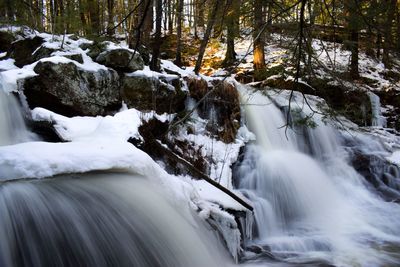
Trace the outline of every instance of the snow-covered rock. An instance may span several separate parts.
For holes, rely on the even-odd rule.
[[[57,63],[45,61],[45,62],[40,61],[33,69],[37,75],[26,79],[23,84],[24,93],[31,108],[42,107],[52,110],[60,114],[69,116],[84,115],[101,115],[114,110],[118,110],[120,106],[121,100],[119,92],[119,77],[115,70],[107,69],[100,69],[95,72],[87,71],[78,67],[77,65],[71,62],[67,63]]]

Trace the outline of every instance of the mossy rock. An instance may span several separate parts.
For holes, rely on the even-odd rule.
[[[36,61],[34,56],[32,55],[35,50],[41,46],[44,42],[43,38],[36,36],[33,38],[29,38],[17,41],[13,43],[12,44],[7,54],[8,57],[15,59],[15,63],[14,64],[19,67],[30,64]]]
[[[186,92],[182,91],[180,85],[177,85],[178,81],[175,81],[161,77],[158,78],[144,75],[136,74],[132,75],[127,75],[123,76],[121,86],[121,92],[124,102],[130,107],[132,107],[142,111],[146,111],[155,110],[158,114],[167,113],[177,113],[185,109]]]
[[[12,33],[5,31],[0,31],[0,52],[6,52],[11,48],[12,44],[12,43],[15,39],[15,37]]]
[[[97,56],[96,61],[97,62],[106,66],[122,72],[133,72],[139,70],[144,70],[144,62],[142,58],[139,53],[135,53],[127,49],[113,49],[115,50],[105,51],[101,53]]]
[[[332,84],[330,80],[318,79],[315,78],[308,81],[315,89],[315,95],[323,98],[332,109],[339,114],[344,116],[353,122],[360,126],[370,126],[372,121],[372,113],[370,99],[366,92],[360,90],[356,90],[339,85]]]
[[[60,63],[56,64],[51,62],[40,62],[35,66],[34,71],[39,75],[28,78],[23,81],[23,88],[30,108],[41,107],[45,108],[66,116],[86,116],[107,115],[119,109],[122,102],[119,91],[119,77],[116,71],[110,69],[106,70],[101,69],[95,72],[85,70],[78,67],[73,63]]]

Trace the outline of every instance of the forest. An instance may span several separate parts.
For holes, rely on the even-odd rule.
[[[400,0],[0,0],[0,267],[42,266],[241,267],[396,267],[400,265]]]
[[[235,41],[252,36],[254,49],[254,67],[257,79],[262,79],[262,73],[266,66],[263,58],[265,45],[269,42],[269,34],[280,33],[293,37],[293,51],[296,58],[292,64],[304,63],[301,73],[311,72],[311,63],[314,53],[312,45],[313,38],[321,39],[344,44],[351,53],[351,59],[349,63],[349,76],[354,79],[358,78],[359,50],[365,51],[366,54],[382,60],[386,68],[391,67],[391,54],[396,55],[400,49],[400,13],[398,0],[378,0],[350,0],[346,1],[334,0],[315,1],[309,0],[290,1],[284,0],[256,0],[252,1],[238,0],[190,0],[122,1],[114,0],[101,1],[89,0],[70,1],[60,0],[3,0],[0,9],[0,14],[3,23],[27,25],[34,29],[55,34],[71,33],[96,38],[112,38],[125,39],[131,49],[142,45],[152,51],[152,69],[158,68],[155,63],[164,50],[174,48],[176,65],[182,66],[190,64],[187,58],[191,53],[198,54],[195,65],[197,74],[201,69],[202,61],[207,44],[213,39],[226,43],[226,52],[222,64],[226,66],[234,66],[237,59],[235,51]],[[194,43],[198,44],[194,52],[185,47]]]

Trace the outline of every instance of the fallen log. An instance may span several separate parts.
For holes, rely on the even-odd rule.
[[[231,197],[233,199],[239,203],[247,209],[251,211],[253,211],[253,207],[248,203],[237,195],[208,176],[201,171],[199,170],[189,162],[173,152],[158,141],[159,140],[152,139],[151,142],[154,145],[167,156],[167,157],[176,162],[182,164],[187,167],[190,172],[191,173],[204,180],[215,187]]]

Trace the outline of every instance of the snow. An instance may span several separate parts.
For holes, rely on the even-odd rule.
[[[246,211],[246,208],[237,202],[232,200],[232,198],[217,188],[213,186],[207,182],[203,180],[188,180],[189,183],[193,185],[202,200],[203,199],[212,202],[221,206],[225,209],[228,209],[240,211]],[[233,190],[231,191],[241,198],[245,200],[247,199],[237,190]]]
[[[124,141],[116,140],[103,140],[88,142],[80,141],[65,143],[30,142],[9,146],[0,147],[0,179],[5,180],[28,178],[41,178],[54,176],[58,174],[69,173],[80,173],[97,170],[118,169],[129,169],[141,175],[154,175],[158,174],[152,160],[147,154]]]
[[[195,75],[194,72],[194,67],[187,67],[184,69],[181,68],[176,65],[172,62],[168,60],[161,60],[161,66],[163,69],[167,69],[174,72],[178,73],[183,77],[185,77],[191,75]]]
[[[79,63],[78,62],[68,58],[61,56],[54,56],[46,58],[40,60],[40,62],[51,62],[55,64],[62,63],[66,64],[71,63],[75,64],[78,67],[84,70],[92,72],[95,72],[99,70],[107,70],[108,68],[103,65],[99,64],[95,62],[89,57],[85,55],[81,55],[83,56],[84,63],[83,64]]]
[[[5,59],[0,61],[0,71],[4,71],[13,69],[18,68],[14,65],[15,61],[14,59],[8,58],[10,59]],[[2,57],[1,55],[0,58]]]
[[[217,230],[223,237],[226,243],[226,245],[230,253],[237,263],[241,250],[240,242],[241,238],[241,235],[236,222],[234,216],[222,210],[218,206],[202,201],[196,203],[200,209],[199,216],[217,229]]]
[[[36,66],[36,63],[33,64],[25,66],[22,68],[11,69],[4,71],[3,70],[0,74],[0,85],[4,88],[2,88],[5,92],[9,93],[10,92],[17,91],[18,87],[17,84],[18,80],[23,79],[30,77],[36,76],[37,75],[33,70],[34,66]]]

